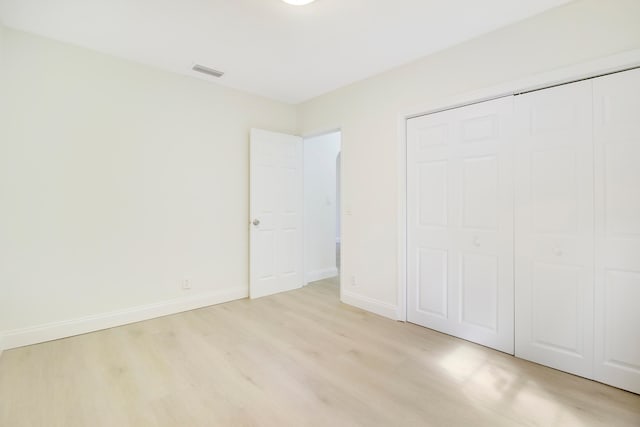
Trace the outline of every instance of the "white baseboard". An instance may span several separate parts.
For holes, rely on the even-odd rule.
[[[49,341],[137,322],[231,301],[248,297],[248,287],[235,287],[228,289],[179,298],[117,311],[30,327],[0,332],[0,355],[3,350]]]
[[[343,289],[341,293],[341,300],[342,302],[362,309],[394,320],[398,320],[398,315],[397,308],[395,305],[387,303],[352,292]]]
[[[305,274],[306,283],[308,283],[328,278],[337,276],[339,273],[336,267],[325,269],[312,271]]]

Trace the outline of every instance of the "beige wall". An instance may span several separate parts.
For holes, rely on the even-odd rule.
[[[560,67],[640,47],[640,0],[588,0],[575,2],[375,77],[362,81],[302,104],[299,108],[299,129],[302,134],[337,128],[343,131],[342,171],[343,195],[343,213],[350,210],[353,214],[343,216],[342,282],[344,291],[350,294],[349,302],[360,299],[364,306],[378,305],[384,311],[397,305],[397,199],[398,165],[397,122],[399,113],[414,106],[429,103],[455,95],[489,87]],[[355,276],[356,286],[350,285]]]
[[[248,287],[248,138],[250,126],[285,132],[296,132],[296,108],[198,80],[166,72],[5,28],[3,78],[7,111],[2,115],[0,149],[0,331],[42,325],[188,297],[206,303],[217,295],[241,295]],[[184,278],[191,278],[192,290],[184,292],[180,286]]]

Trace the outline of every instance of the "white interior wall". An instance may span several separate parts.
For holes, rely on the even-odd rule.
[[[242,297],[248,292],[248,139],[251,126],[293,134],[296,126],[295,107],[182,76],[5,28],[3,52],[5,59],[2,81],[6,82],[4,100],[9,106],[2,116],[0,148],[0,282],[0,335],[4,332],[7,347],[165,313]],[[190,279],[191,290],[180,289],[184,279]]]
[[[300,105],[299,110],[300,133],[310,133],[325,129],[342,128],[342,201],[343,205],[341,282],[342,300],[393,318],[398,315],[397,221],[398,217],[398,118],[400,112],[429,103],[577,63],[640,47],[640,3],[636,0],[585,0],[574,2],[380,75],[353,84]]]
[[[305,279],[307,283],[337,275],[336,260],[336,243],[335,239],[336,231],[336,158],[340,150],[340,132],[336,132],[304,139],[304,203],[305,241]]]

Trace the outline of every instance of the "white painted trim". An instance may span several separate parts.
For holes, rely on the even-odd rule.
[[[595,77],[606,74],[621,71],[640,66],[640,49],[636,49],[617,54],[560,68],[521,79],[467,93],[459,94],[442,99],[434,100],[425,104],[413,107],[399,113],[397,122],[398,160],[398,239],[397,243],[398,285],[397,293],[398,297],[397,320],[407,321],[407,290],[406,267],[407,263],[406,242],[407,233],[406,212],[407,194],[406,179],[406,154],[407,150],[406,131],[406,121],[411,118],[501,97],[508,96],[583,79]]]
[[[397,137],[401,146],[398,152],[398,180],[397,184],[398,188],[398,204],[397,211],[398,219],[397,264],[397,278],[398,282],[397,297],[396,319],[402,321],[407,321],[407,315],[407,239],[406,224],[407,208],[407,184],[406,180],[407,174],[406,123],[407,117],[403,116],[398,116],[398,133]]]
[[[73,336],[137,322],[222,303],[248,297],[248,287],[235,287],[233,288],[159,302],[106,313],[40,325],[14,330],[4,331],[0,336],[2,346],[0,350],[5,350]]]
[[[337,276],[338,274],[338,270],[335,266],[327,269],[311,271],[306,273],[305,279],[307,283],[313,282]]]
[[[302,140],[302,212],[302,245],[301,249],[302,253],[302,264],[303,270],[302,283],[301,287],[306,287],[309,283],[306,272],[308,260],[307,245],[307,222],[308,216],[306,211],[307,207],[305,202],[306,196],[306,186],[307,184],[305,180],[305,152],[307,145],[307,141],[308,137],[301,136]],[[249,269],[251,269],[251,262],[249,265]]]
[[[341,296],[341,301],[346,304],[386,317],[393,320],[397,320],[397,308],[395,305],[384,302],[342,289]]]

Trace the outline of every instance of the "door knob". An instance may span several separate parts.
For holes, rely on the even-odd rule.
[[[254,226],[258,226],[260,223],[261,222],[257,219],[254,219],[252,222],[252,223]]]

